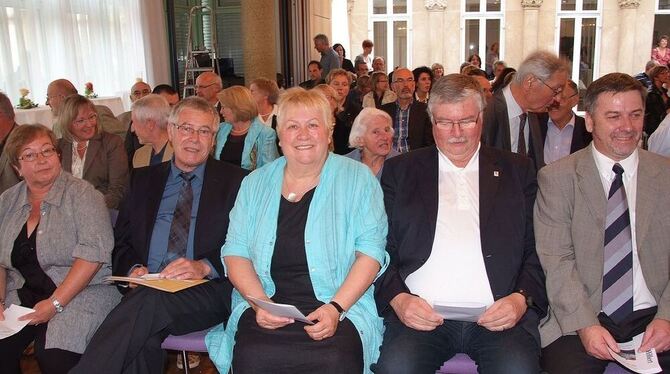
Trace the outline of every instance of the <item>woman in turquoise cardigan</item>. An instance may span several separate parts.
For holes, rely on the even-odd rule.
[[[232,298],[232,313],[225,327],[220,325],[209,333],[206,340],[210,357],[221,373],[228,372],[231,365],[235,374],[248,372],[297,373],[309,372],[330,373],[370,373],[370,364],[377,360],[383,327],[374,302],[372,283],[386,268],[389,257],[385,250],[387,222],[380,185],[364,164],[328,152],[332,131],[332,116],[328,102],[322,93],[295,88],[285,92],[279,102],[278,131],[285,156],[250,174],[243,182],[230,217],[230,225],[222,252],[226,274],[235,287]],[[296,306],[312,324],[273,314],[253,303],[253,298]]]
[[[254,170],[274,160],[279,157],[276,144],[276,134],[274,130],[263,125],[258,119],[258,113],[256,104],[249,90],[242,86],[232,86],[218,93],[217,97],[221,105],[221,113],[224,117],[226,122],[221,123],[216,138],[216,146],[214,154],[215,159],[225,161],[236,165],[248,170]]]

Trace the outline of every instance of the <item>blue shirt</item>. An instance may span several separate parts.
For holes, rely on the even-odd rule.
[[[400,106],[396,100],[397,111],[393,122],[394,132],[393,144],[393,148],[400,153],[410,152],[409,146],[407,141],[408,131],[408,124],[410,112],[411,103],[404,111]]]
[[[570,154],[573,134],[574,130],[575,116],[573,115],[569,122],[561,130],[556,126],[551,118],[548,119],[547,126],[547,133],[544,146],[544,162],[548,164],[552,163]]]
[[[168,238],[172,222],[180,191],[185,181],[179,176],[182,171],[175,166],[174,159],[170,163],[170,170],[163,193],[154,225],[149,247],[149,253],[147,266],[150,273],[154,273],[158,271],[161,264],[167,255]],[[194,237],[196,220],[203,183],[205,167],[205,162],[194,169],[193,173],[194,177],[191,182],[193,193],[193,200],[190,225],[186,251],[186,258],[190,259],[194,259]],[[218,274],[213,266],[206,260],[211,269],[211,272],[208,278],[217,278]]]

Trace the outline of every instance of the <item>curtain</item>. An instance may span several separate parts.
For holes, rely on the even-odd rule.
[[[139,0],[0,0],[0,90],[4,91],[14,103],[18,102],[20,88],[27,88],[31,91],[30,98],[41,105],[45,102],[48,83],[59,78],[67,78],[83,94],[85,82],[92,82],[96,93],[100,96],[125,96],[138,77],[146,80],[146,72],[140,7]]]

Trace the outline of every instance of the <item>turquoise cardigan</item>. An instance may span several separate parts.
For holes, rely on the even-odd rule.
[[[389,256],[385,249],[387,229],[387,221],[380,184],[364,164],[331,153],[325,163],[309,209],[305,230],[305,249],[313,287],[317,299],[324,303],[328,303],[345,280],[355,260],[355,253],[360,252],[378,261],[381,268],[377,276],[383,273],[389,262]],[[283,176],[286,160],[282,157],[263,168],[256,170],[244,179],[230,216],[230,225],[221,256],[240,256],[251,260],[266,294],[271,297],[275,294],[275,286],[271,277],[271,264],[276,236],[278,214]],[[377,360],[382,339],[383,326],[382,320],[378,315],[373,294],[374,286],[370,286],[357,302],[349,309],[347,316],[359,332],[364,354],[365,373],[370,373],[370,365]],[[221,373],[227,373],[232,362],[233,346],[239,318],[249,305],[235,288],[232,297],[232,313],[225,328],[222,324],[214,328],[206,337],[206,343],[210,357]]]
[[[248,170],[253,170],[271,162],[279,157],[276,142],[276,134],[274,130],[262,124],[256,116],[252,122],[245,138],[241,161],[241,167]],[[214,156],[219,161],[221,152],[232,129],[232,125],[228,122],[224,122],[220,124],[216,139],[216,146]]]

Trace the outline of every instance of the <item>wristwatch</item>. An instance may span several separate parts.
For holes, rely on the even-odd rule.
[[[521,294],[525,299],[526,304],[528,308],[531,308],[533,305],[533,301],[532,296],[528,295],[528,294],[524,289],[520,289],[515,292]]]
[[[336,302],[331,300],[329,304],[333,305],[335,307],[339,314],[339,320],[340,322],[344,320],[347,312]]]
[[[60,302],[53,296],[51,296],[50,299],[57,313],[62,313],[64,310],[64,308]]]

